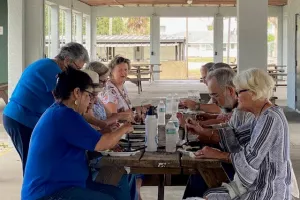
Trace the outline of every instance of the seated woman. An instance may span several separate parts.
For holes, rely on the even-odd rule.
[[[111,113],[132,112],[132,106],[129,98],[128,93],[124,85],[127,78],[130,67],[130,60],[120,56],[115,56],[108,66],[110,70],[110,80],[107,81],[104,91],[100,95],[101,100],[104,104],[106,109]],[[137,179],[137,188],[139,193],[142,182],[142,176]],[[141,117],[144,111],[142,107],[136,107],[137,114]]]
[[[198,159],[206,158],[217,159],[226,162],[232,162],[236,172],[234,183],[223,184],[223,187],[209,190],[204,196],[207,200],[252,199],[291,199],[291,170],[290,149],[288,125],[285,115],[280,107],[272,105],[269,99],[273,93],[274,82],[272,78],[264,71],[257,69],[251,69],[241,73],[234,79],[234,83],[237,89],[239,103],[238,108],[245,111],[253,113],[255,117],[254,121],[249,125],[248,131],[236,132],[236,136],[226,134],[226,132],[213,133],[209,136],[212,142],[218,142],[229,152],[223,152],[206,146],[195,154]],[[188,127],[194,130],[199,130],[196,125],[187,124]]]
[[[82,115],[86,112],[88,106],[93,92],[93,86],[91,78],[84,72],[69,67],[66,71],[62,72],[58,75],[57,84],[54,93],[57,102],[47,109],[40,119],[35,127],[31,138],[28,157],[21,194],[21,199],[25,200],[48,199],[83,199],[96,200],[100,199],[111,200],[115,199],[126,200],[130,199],[129,191],[125,191],[113,186],[93,183],[89,178],[89,169],[86,158],[86,150],[93,151],[102,151],[114,147],[123,135],[133,130],[131,124],[126,124],[111,134],[102,134],[91,127],[85,120]]]
[[[110,72],[108,67],[101,63],[96,61],[92,62],[91,61],[83,71],[89,74],[92,79],[96,79],[94,84],[98,85],[94,88],[93,98],[91,102],[91,106],[89,107],[88,111],[85,115],[86,118],[95,118],[96,120],[105,122],[108,125],[102,129],[109,133],[111,129],[118,128],[113,125],[118,121],[133,121],[133,114],[130,109],[126,112],[114,113],[109,112],[109,110],[105,108],[104,104],[98,96],[100,92],[102,92],[108,80],[108,77]],[[95,127],[98,128],[102,128],[100,127]]]
[[[89,109],[90,115],[94,116],[97,119],[105,121],[109,125],[108,128],[103,129],[103,131],[109,134],[111,131],[117,129],[114,125],[118,120],[127,121],[131,122],[133,118],[131,112],[114,113],[114,114],[109,113],[105,108],[104,105],[97,95],[101,92],[105,86],[109,75],[109,68],[103,64],[99,62],[94,61],[89,63],[84,71],[85,72],[90,75],[95,85],[98,85],[94,89],[92,104]],[[125,174],[127,175],[123,175],[118,185],[120,187],[124,187],[130,189],[131,199],[133,200],[138,199],[138,194],[136,188],[136,175],[129,175]],[[99,178],[101,179],[102,177],[98,177],[99,170],[93,169],[93,180],[97,182]],[[101,162],[101,157],[94,159],[93,163]],[[105,174],[107,168],[100,168],[101,172]],[[119,173],[117,171],[112,173],[117,177]],[[110,167],[108,172],[112,172],[113,168]]]

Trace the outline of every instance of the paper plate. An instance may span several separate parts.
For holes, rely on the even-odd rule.
[[[125,157],[132,156],[138,153],[140,151],[130,152],[114,152],[100,151],[100,153],[104,156],[120,157]]]

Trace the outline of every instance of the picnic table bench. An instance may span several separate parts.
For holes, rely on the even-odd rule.
[[[0,83],[0,98],[2,98],[7,105],[8,101],[8,95],[6,91],[8,90],[8,84],[6,83]]]

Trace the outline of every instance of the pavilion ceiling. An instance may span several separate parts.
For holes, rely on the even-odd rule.
[[[82,2],[87,4],[91,6],[190,6],[188,5],[195,6],[210,6],[215,5],[220,6],[232,6],[236,5],[236,0],[79,0]],[[276,6],[280,6],[287,5],[288,0],[269,0],[269,5]],[[190,3],[192,4],[188,4],[188,2]]]

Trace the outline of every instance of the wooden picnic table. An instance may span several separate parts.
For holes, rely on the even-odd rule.
[[[154,66],[159,66],[162,64],[158,64],[140,63],[131,63],[132,68],[131,69],[129,73],[129,75],[135,75],[136,77],[136,79],[128,79],[131,81],[136,83],[138,87],[138,93],[139,95],[142,91],[142,81],[147,80],[151,82],[152,80],[153,82],[153,73],[159,73],[162,71],[158,70],[153,70]],[[150,77],[148,78],[142,78],[142,75],[150,75]]]
[[[137,155],[126,157],[112,157],[108,156],[102,157],[101,162],[96,165],[95,168],[101,168],[102,165],[108,166],[121,167],[119,168],[125,167],[130,170],[131,174],[159,175],[158,194],[158,200],[164,200],[164,190],[166,175],[194,174],[198,174],[202,176],[209,188],[221,186],[222,182],[228,182],[228,177],[223,169],[220,161],[212,159],[197,159],[184,155],[179,152],[170,153],[166,152],[161,148],[165,143],[165,131],[164,126],[159,126],[158,129],[159,150],[156,152],[145,152],[145,151],[135,154]]]
[[[135,174],[154,174],[159,175],[158,196],[158,200],[164,200],[164,193],[165,177],[166,175],[183,174],[193,174],[198,173],[202,176],[209,188],[221,186],[222,182],[228,182],[228,178],[221,165],[221,161],[210,159],[195,159],[177,152],[173,153],[168,153],[163,151],[155,152],[142,152],[137,154],[133,156],[125,157],[112,157],[108,156],[101,159],[101,164],[98,165],[99,169],[103,165],[109,165],[121,167],[125,167],[130,168],[130,173]]]

